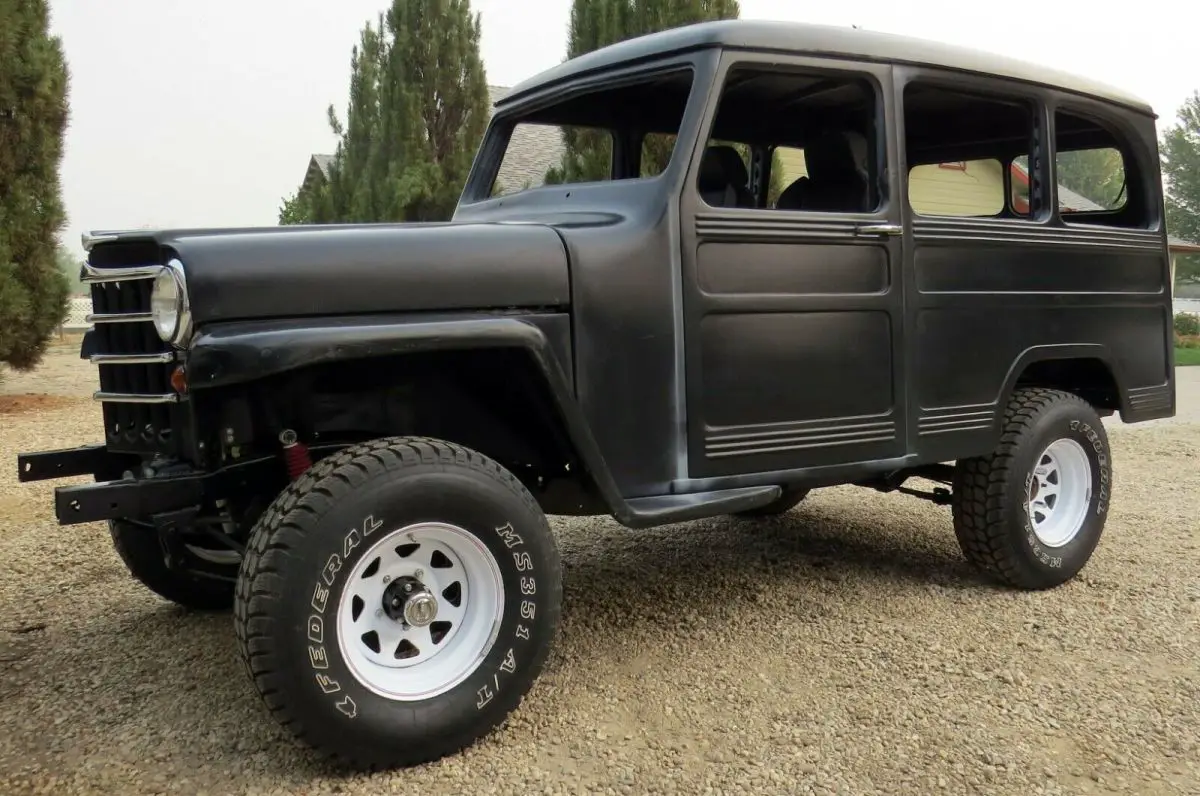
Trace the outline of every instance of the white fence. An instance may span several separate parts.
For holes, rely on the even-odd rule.
[[[93,310],[90,297],[73,296],[69,299],[68,312],[66,318],[60,327],[60,331],[84,331],[92,327],[87,321],[86,316]]]

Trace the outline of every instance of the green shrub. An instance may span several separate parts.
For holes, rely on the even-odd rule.
[[[1185,337],[1200,335],[1200,314],[1180,312],[1174,315],[1174,330],[1177,335]]]

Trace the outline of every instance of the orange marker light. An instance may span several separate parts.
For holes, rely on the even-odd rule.
[[[171,374],[170,381],[171,385],[174,390],[181,395],[187,394],[187,384],[184,366],[178,365]]]

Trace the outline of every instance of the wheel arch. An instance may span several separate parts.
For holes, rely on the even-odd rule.
[[[294,421],[322,444],[355,443],[365,437],[416,434],[442,438],[478,450],[513,470],[551,514],[620,513],[624,503],[576,401],[571,379],[569,316],[557,314],[420,317],[326,318],[227,324],[200,332],[187,360],[188,386],[198,412],[230,413],[229,405],[241,405],[232,415],[252,418],[257,430],[249,433],[254,443],[269,446],[275,441],[262,430]]]
[[[1119,365],[1103,343],[1034,346],[1026,349],[1014,361],[1007,374],[997,405],[1004,406],[1017,389],[1024,387],[1042,387],[1061,390],[1078,395],[1101,412],[1128,412],[1129,408],[1124,379]]]

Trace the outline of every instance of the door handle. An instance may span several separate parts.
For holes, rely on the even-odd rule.
[[[855,229],[856,235],[863,236],[897,236],[903,234],[903,226],[898,224],[881,223],[883,224],[873,224],[860,226]]]

